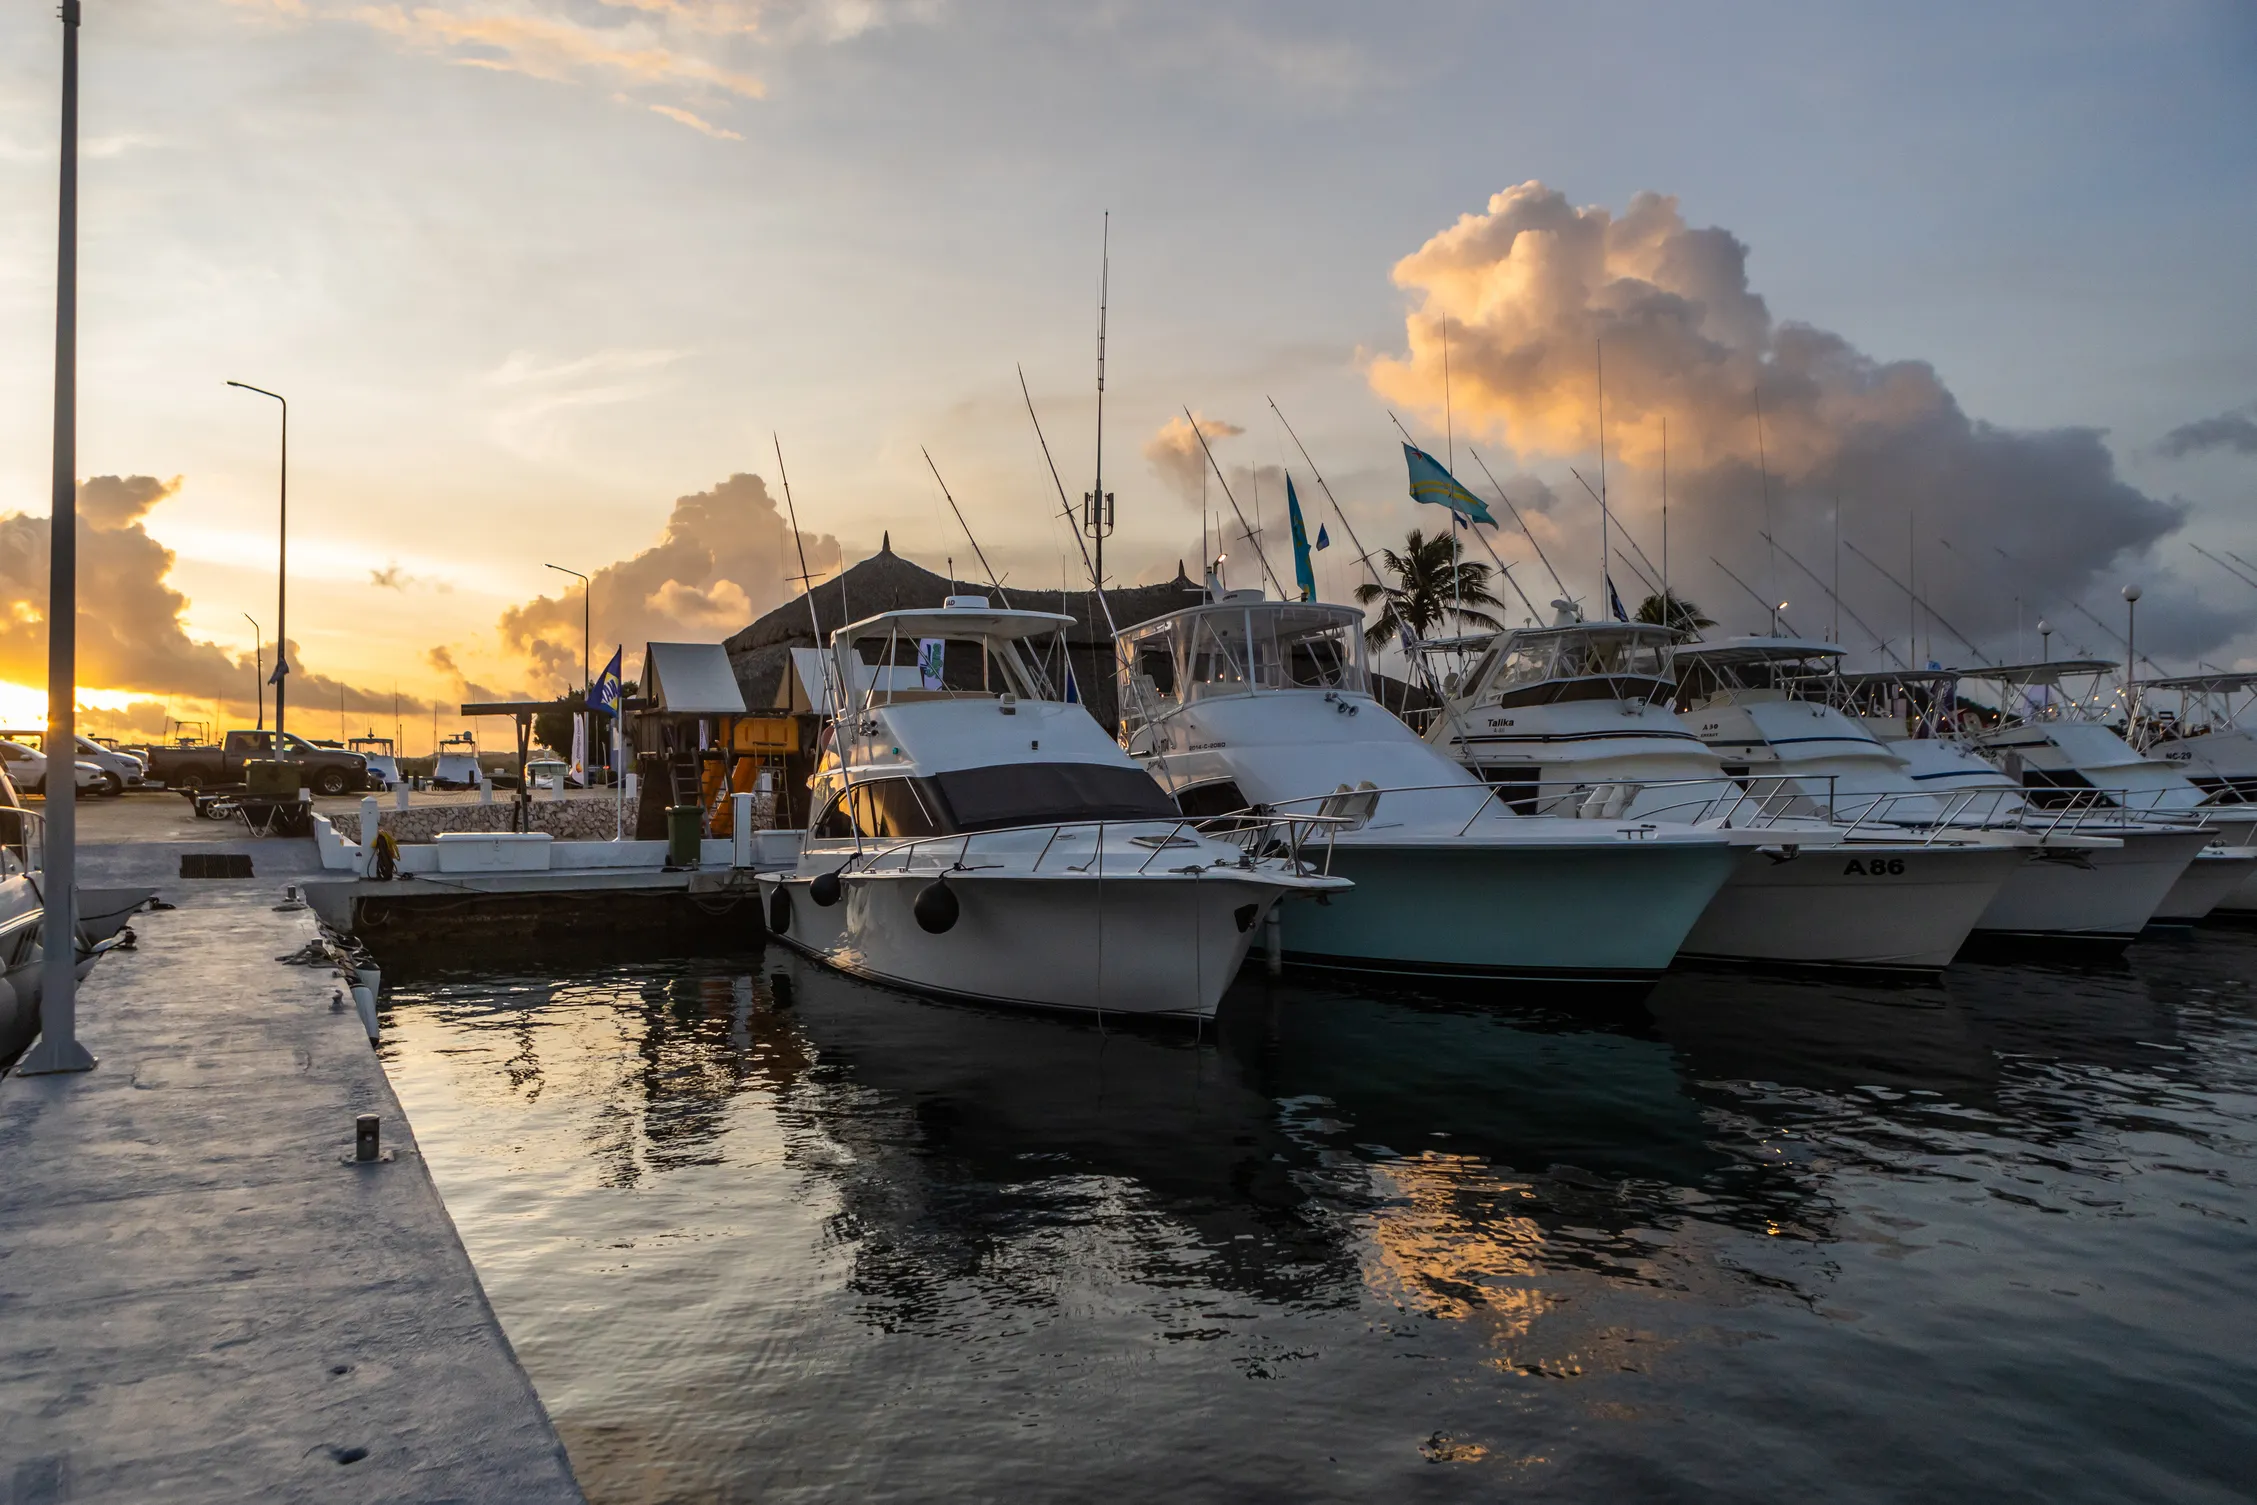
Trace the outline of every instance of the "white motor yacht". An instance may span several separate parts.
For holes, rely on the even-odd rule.
[[[1323,901],[1347,894],[1350,883],[1322,872],[1321,821],[1258,821],[1226,837],[1202,834],[1072,698],[1061,614],[996,609],[977,596],[951,598],[943,609],[883,613],[835,632],[826,669],[831,685],[858,687],[837,698],[811,784],[811,818],[795,870],[761,878],[771,935],[839,971],[925,993],[1026,1006],[1120,1014],[1210,1018],[1272,908],[1287,895]],[[871,675],[868,663],[925,666],[925,673]]]
[[[2134,724],[2130,741],[2144,755],[2171,763],[2210,798],[2211,805],[2257,804],[2257,737],[2240,725],[2241,716],[2257,706],[2257,672],[2215,672],[2139,681],[2142,714]],[[2163,696],[2176,696],[2177,708],[2157,703]]]
[[[2257,808],[2230,797],[2223,805],[2172,762],[2137,752],[2107,721],[2139,697],[2106,683],[2118,666],[2102,659],[2075,659],[1961,670],[1960,679],[1988,686],[1996,698],[1996,721],[1985,727],[1966,717],[1969,744],[2026,790],[2029,800],[2040,807],[2110,810],[2153,826],[2206,827],[2209,837],[2155,913],[2158,923],[2187,923],[2202,917],[2257,874]]]
[[[2091,789],[2079,793],[2033,790],[1972,750],[1972,737],[1983,725],[1983,713],[1958,698],[1959,670],[1934,669],[1810,675],[1799,682],[1799,695],[1829,701],[1859,729],[1879,741],[1901,766],[1894,772],[1877,765],[1841,778],[1839,798],[1846,813],[1857,813],[1868,794],[1890,801],[1883,819],[2019,828],[2039,840],[2037,857],[2012,878],[1980,929],[1999,937],[2064,938],[2111,945],[2125,943],[2151,922],[2176,923],[2190,908],[2197,913],[2214,903],[2220,887],[2236,880],[2228,858],[2205,849],[2210,839],[2195,823],[2141,815]],[[1907,788],[1928,792],[1926,801],[1906,797]]]
[[[1283,913],[1285,955],[1296,962],[1342,969],[1613,982],[1650,978],[1665,969],[1735,863],[1727,837],[1639,817],[1539,818],[1516,814],[1506,799],[1433,749],[1369,695],[1362,613],[1350,606],[1274,601],[1248,589],[1121,631],[1116,661],[1126,745],[1188,814],[1223,822],[1233,812],[1323,815],[1333,822],[1330,870],[1356,880],[1356,890],[1322,907],[1294,906]]]
[[[1447,705],[1428,727],[1428,740],[1463,761],[1531,813],[1597,807],[1630,816],[1690,821],[1728,831],[1741,846],[1734,872],[1686,940],[1687,955],[1772,964],[1934,972],[1947,965],[2026,853],[2021,839],[1937,829],[1915,834],[1884,825],[1856,826],[1834,820],[1827,807],[1828,780],[1792,780],[1777,759],[1724,758],[1673,713],[1672,630],[1658,625],[1583,621],[1565,605],[1553,625],[1438,647],[1430,663],[1454,654],[1460,661],[1444,681]],[[1712,675],[1701,686],[1704,714],[1772,717],[1771,697],[1734,682],[1731,701]]]

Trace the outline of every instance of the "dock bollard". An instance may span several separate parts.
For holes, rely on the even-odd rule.
[[[356,1116],[355,1158],[356,1162],[374,1162],[380,1158],[380,1117],[374,1113],[365,1113]]]

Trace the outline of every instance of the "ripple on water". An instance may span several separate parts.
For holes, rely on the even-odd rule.
[[[1935,988],[1877,988],[1715,974],[1672,975],[1642,1005],[1596,1010],[1520,991],[1241,986],[1203,1040],[915,1001],[781,960],[393,978],[387,1064],[490,1295],[596,1501],[947,1497],[1482,1498],[1506,1489],[1565,1497],[2240,1499],[2257,1417],[2257,1329],[2248,1292],[2257,1060],[2248,988],[2257,936],[2207,931],[2138,947],[2121,970],[1961,967]]]

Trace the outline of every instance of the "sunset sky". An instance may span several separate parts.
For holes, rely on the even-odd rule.
[[[429,744],[431,700],[554,689],[579,667],[579,601],[544,561],[597,572],[596,639],[719,638],[790,592],[771,432],[780,433],[802,526],[826,564],[892,543],[932,567],[974,568],[919,451],[927,447],[1010,582],[1055,587],[1070,546],[1013,375],[1022,363],[1070,489],[1089,484],[1100,215],[1113,215],[1106,471],[1121,513],[1109,563],[1129,582],[1198,564],[1200,510],[1162,431],[1188,407],[1216,423],[1223,463],[1275,523],[1278,465],[1312,489],[1264,401],[1282,405],[1369,544],[1442,519],[1407,502],[1388,409],[1486,490],[1463,448],[1470,435],[1587,605],[1597,604],[1596,512],[1568,467],[1597,479],[1591,345],[1606,340],[1610,488],[1649,552],[1658,544],[1659,427],[1669,424],[1675,581],[1737,629],[1757,623],[1707,556],[1800,602],[1767,555],[1751,402],[1763,390],[1771,532],[1829,550],[1835,497],[1854,542],[1929,582],[1939,608],[1998,657],[2043,613],[2096,652],[2113,647],[2069,602],[2117,623],[2123,582],[2144,581],[2140,636],[2168,666],[2257,660],[2257,594],[2186,544],[2257,556],[2257,12],[2242,4],[1397,6],[462,0],[426,7],[315,0],[85,0],[79,472],[117,479],[95,493],[88,702],[118,727],[247,710],[253,616],[273,638],[274,404],[223,383],[269,386],[292,399],[291,633],[323,736],[345,685],[356,733],[399,690],[413,750]],[[58,24],[40,3],[0,16],[0,719],[36,714],[48,490]],[[1844,594],[1887,632],[1908,618],[1904,597],[1851,563]],[[1323,556],[1327,596],[1354,584],[1338,548]],[[1452,356],[1446,438],[1440,341]]]

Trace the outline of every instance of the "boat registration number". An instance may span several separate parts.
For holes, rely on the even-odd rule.
[[[1845,875],[1876,876],[1900,876],[1906,871],[1905,859],[1899,858],[1862,860],[1851,858],[1844,869]]]

